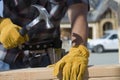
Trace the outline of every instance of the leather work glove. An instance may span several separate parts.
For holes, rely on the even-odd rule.
[[[19,34],[19,30],[22,28],[17,25],[13,24],[11,20],[9,18],[5,18],[1,20],[0,25],[0,41],[3,45],[3,47],[8,49],[16,47],[21,44],[29,40],[28,37],[28,35],[22,36]]]
[[[62,69],[63,80],[84,80],[82,79],[85,71],[87,67],[88,63],[89,52],[85,46],[81,45],[80,46],[76,46],[71,48],[68,54],[64,56],[64,57],[55,64],[54,64],[53,68],[54,66],[54,75],[57,76]]]

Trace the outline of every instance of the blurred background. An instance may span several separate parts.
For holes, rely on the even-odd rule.
[[[88,14],[87,21],[88,19],[89,35],[88,42],[87,46],[90,51],[89,64],[90,65],[95,65],[112,64],[117,64],[119,63],[119,59],[118,48],[119,48],[118,37],[117,32],[118,34],[118,23],[117,16],[116,12],[118,8],[118,3],[116,1],[118,0],[89,0],[90,4],[90,10]],[[61,38],[63,41],[63,48],[67,51],[69,51],[71,45],[71,41],[70,37],[71,29],[68,19],[67,14],[66,15],[62,21],[61,26]]]

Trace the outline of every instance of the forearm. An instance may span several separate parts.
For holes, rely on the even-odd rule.
[[[73,46],[82,44],[85,45],[86,45],[88,34],[88,27],[87,20],[88,6],[85,4],[78,4],[70,6],[70,8],[68,10],[68,15],[71,25],[72,28],[71,35],[72,44]]]
[[[79,15],[78,20],[77,18],[72,28],[71,34],[72,46],[79,45],[81,44],[86,45],[88,36],[88,27],[87,22],[85,18],[86,17],[80,16]]]

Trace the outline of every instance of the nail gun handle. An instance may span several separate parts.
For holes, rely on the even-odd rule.
[[[27,27],[24,27],[19,31],[22,36],[27,35],[25,34],[29,31],[25,28]]]

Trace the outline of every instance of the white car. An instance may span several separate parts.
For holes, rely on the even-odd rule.
[[[119,45],[118,40],[117,31],[115,30],[108,30],[110,31],[105,31],[105,35],[102,37],[98,39],[93,39],[88,41],[88,45],[87,46],[92,52],[101,53],[105,51],[106,50],[118,50]]]

